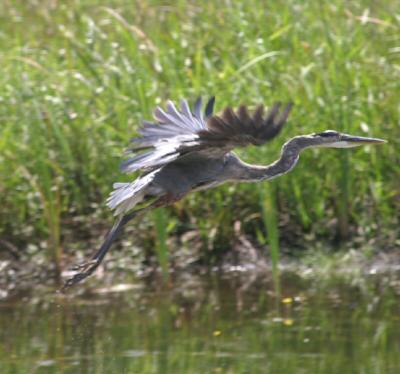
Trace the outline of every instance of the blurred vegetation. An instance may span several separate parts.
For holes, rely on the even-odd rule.
[[[213,256],[229,247],[234,237],[235,221],[242,221],[241,230],[262,244],[271,231],[275,262],[278,258],[279,237],[292,243],[322,237],[333,240],[356,235],[366,240],[395,230],[400,201],[399,182],[400,16],[396,1],[340,1],[228,1],[222,2],[169,1],[75,0],[65,1],[5,0],[0,3],[0,61],[2,69],[0,84],[0,231],[2,249],[16,248],[22,252],[46,249],[49,258],[59,267],[63,250],[94,232],[98,236],[113,219],[103,204],[114,181],[130,180],[117,170],[124,148],[135,132],[142,118],[149,118],[153,107],[170,99],[217,95],[217,110],[229,105],[293,101],[296,105],[289,122],[280,138],[267,146],[238,151],[247,161],[266,164],[277,158],[281,146],[287,138],[300,134],[330,129],[389,139],[389,145],[355,150],[312,150],[304,153],[298,166],[289,175],[273,181],[265,193],[266,185],[228,185],[213,191],[193,195],[163,213],[150,215],[136,225],[147,231],[135,237],[149,247],[158,242],[157,255],[164,268],[168,266],[163,237],[198,229],[204,248],[212,249]]]

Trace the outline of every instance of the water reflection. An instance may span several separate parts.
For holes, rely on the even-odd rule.
[[[384,280],[379,276],[367,281],[362,289],[337,282],[326,287],[314,281],[305,281],[294,275],[287,274],[282,279],[283,295],[277,296],[270,279],[253,279],[249,273],[231,277],[212,276],[206,277],[184,276],[165,288],[155,283],[151,291],[149,285],[143,288],[121,285],[111,290],[99,289],[97,293],[76,297],[54,297],[49,303],[40,298],[37,303],[32,303],[32,296],[1,304],[0,320],[0,373],[254,373],[277,372],[309,373],[366,372],[395,373],[400,366],[400,328],[398,296],[396,292],[397,282]]]

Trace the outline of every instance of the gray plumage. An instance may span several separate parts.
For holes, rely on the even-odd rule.
[[[213,115],[214,98],[210,98],[202,115],[201,101],[199,97],[192,113],[186,100],[182,100],[180,112],[170,100],[165,111],[158,106],[154,112],[155,123],[144,121],[143,126],[139,131],[140,137],[132,139],[129,151],[133,156],[121,163],[121,172],[130,173],[140,170],[146,172],[132,183],[116,185],[107,202],[108,206],[115,211],[115,215],[123,214],[147,197],[155,197],[165,195],[180,197],[191,191],[213,187],[227,181],[241,180],[246,174],[248,166],[239,160],[231,150],[237,146],[260,145],[274,138],[280,131],[288,116],[291,106],[289,104],[280,112],[280,104],[275,104],[264,116],[264,107],[259,105],[251,115],[245,106],[240,106],[236,113],[230,108],[226,108],[220,116]]]
[[[127,222],[141,212],[145,212],[158,207],[169,205],[181,199],[190,192],[211,188],[229,181],[238,182],[257,182],[274,178],[289,172],[298,162],[301,151],[310,147],[350,148],[364,144],[376,144],[385,142],[379,139],[360,137],[340,133],[330,130],[315,134],[296,136],[283,145],[280,158],[268,166],[249,165],[238,158],[232,149],[249,145],[259,146],[271,140],[279,134],[289,115],[292,105],[288,104],[282,109],[279,103],[274,104],[266,113],[263,106],[259,106],[251,113],[243,104],[236,111],[228,107],[219,115],[214,114],[214,96],[207,103],[203,113],[201,98],[197,99],[192,111],[185,99],[181,101],[180,111],[171,101],[167,101],[166,110],[157,107],[154,112],[154,122],[143,121],[143,126],[138,130],[139,136],[132,139],[128,152],[129,158],[122,162],[121,171],[125,173],[142,172],[132,183],[116,183],[106,203],[118,217],[114,226],[107,235],[103,244],[90,261],[78,267],[79,272],[65,283],[65,287],[75,284],[89,276],[99,265],[113,242]],[[132,211],[136,204],[148,202],[146,206]]]

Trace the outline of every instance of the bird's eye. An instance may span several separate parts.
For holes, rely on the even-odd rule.
[[[338,134],[337,132],[328,130],[329,131],[327,131],[320,133],[314,134],[321,137],[330,137],[337,136]]]

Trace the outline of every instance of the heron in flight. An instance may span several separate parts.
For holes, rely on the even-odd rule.
[[[201,98],[197,98],[192,111],[186,100],[182,100],[180,110],[169,100],[164,110],[158,106],[154,112],[154,122],[143,121],[143,126],[139,130],[140,136],[132,139],[128,152],[132,156],[121,163],[121,171],[127,173],[142,172],[132,183],[115,183],[114,188],[107,201],[107,206],[115,211],[116,222],[106,236],[102,245],[89,262],[74,267],[77,273],[66,281],[64,288],[74,285],[92,274],[102,261],[114,240],[121,232],[124,225],[134,217],[155,208],[167,206],[179,201],[191,192],[212,188],[227,182],[259,182],[272,179],[287,173],[292,170],[298,161],[300,153],[305,149],[315,147],[338,148],[349,148],[367,144],[378,144],[386,142],[381,139],[354,136],[330,130],[319,133],[296,136],[285,143],[282,148],[280,158],[268,166],[251,165],[243,161],[233,152],[233,148],[251,145],[260,146],[277,136],[287,119],[292,106],[290,103],[281,109],[281,103],[276,103],[266,112],[261,104],[252,113],[243,104],[236,111],[228,107],[218,115],[213,113],[215,99],[213,96],[207,103],[203,112]],[[132,210],[139,203],[147,204],[138,209]]]

